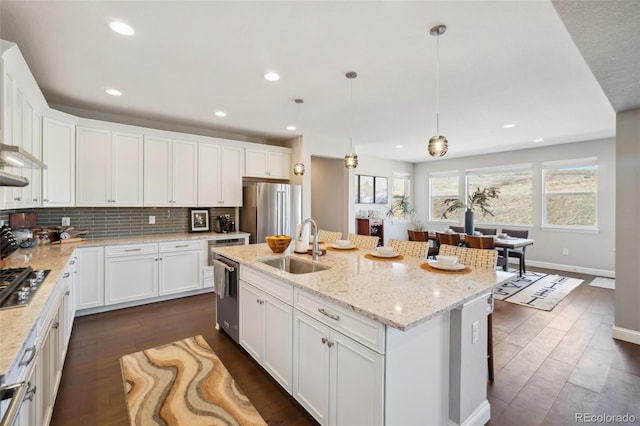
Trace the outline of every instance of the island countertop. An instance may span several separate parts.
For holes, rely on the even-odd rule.
[[[417,257],[405,256],[400,260],[381,259],[371,260],[365,257],[371,250],[361,249],[350,251],[327,251],[326,255],[320,256],[318,262],[329,269],[303,274],[291,274],[260,262],[261,259],[280,257],[285,254],[274,254],[265,243],[215,248],[215,252],[236,261],[240,264],[286,282],[388,326],[405,331],[435,316],[456,308],[514,277],[513,273],[476,268],[467,273],[429,272],[419,267],[427,260]],[[311,262],[311,255],[291,253],[291,255]]]

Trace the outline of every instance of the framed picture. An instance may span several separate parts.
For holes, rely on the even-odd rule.
[[[209,209],[190,209],[190,232],[209,232],[211,227],[210,224]]]
[[[374,176],[359,175],[358,190],[358,202],[362,204],[374,203]]]
[[[381,177],[375,176],[374,188],[375,198],[374,202],[377,204],[387,204],[388,200],[388,181],[386,177]]]

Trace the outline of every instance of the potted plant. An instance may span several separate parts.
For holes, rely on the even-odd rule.
[[[443,202],[447,207],[440,217],[447,219],[448,215],[458,212],[461,209],[465,209],[465,233],[472,235],[474,230],[473,221],[473,215],[476,208],[483,216],[489,215],[493,216],[493,212],[489,210],[490,206],[490,200],[499,198],[500,189],[494,186],[495,187],[482,188],[478,187],[473,193],[468,196],[466,204],[460,198],[449,198],[444,200]]]
[[[389,209],[386,211],[386,216],[392,219],[400,216],[405,217],[414,213],[415,213],[415,208],[410,204],[408,195],[402,195],[394,198]]]

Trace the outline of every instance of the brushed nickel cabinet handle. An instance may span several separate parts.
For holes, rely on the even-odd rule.
[[[338,315],[327,312],[324,308],[318,308],[318,311],[322,314],[332,319],[337,321],[339,320],[339,316]]]
[[[125,249],[124,251],[126,252],[141,251],[141,248],[135,248],[131,249]]]

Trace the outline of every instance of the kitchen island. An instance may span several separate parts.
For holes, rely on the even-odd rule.
[[[322,424],[485,424],[489,419],[489,406],[486,396],[487,364],[487,317],[493,287],[513,278],[513,274],[500,271],[473,269],[464,273],[428,272],[420,267],[426,260],[407,256],[400,260],[366,258],[367,250],[329,251],[317,261],[328,269],[304,274],[292,274],[265,264],[259,260],[286,256],[272,253],[266,244],[217,248],[218,254],[240,263],[239,303],[240,307],[240,344]],[[301,260],[311,262],[311,256],[292,254]],[[291,347],[290,355],[275,355],[274,347],[285,354]]]

